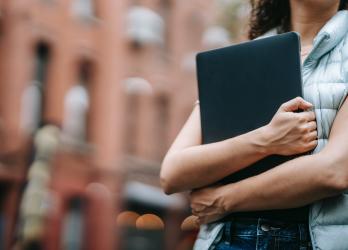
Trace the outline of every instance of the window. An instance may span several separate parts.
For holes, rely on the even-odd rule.
[[[95,5],[93,1],[94,0],[73,0],[72,3],[71,9],[73,16],[83,20],[87,20],[92,19],[96,17]]]
[[[163,17],[165,23],[164,32],[163,30],[164,35],[165,45],[166,49],[169,49],[170,44],[167,43],[169,42],[171,37],[170,37],[172,32],[170,32],[169,27],[171,26],[172,14],[173,7],[171,1],[172,0],[161,0],[160,3],[160,12],[162,17]]]
[[[139,6],[134,6],[129,9],[127,20],[128,22],[127,34],[131,42],[136,45],[140,46],[151,45],[151,46],[162,45],[164,44],[164,30],[165,24],[163,18],[159,14],[148,8]]]
[[[36,47],[35,66],[35,72],[34,79],[40,86],[40,88],[44,88],[44,84],[46,79],[48,65],[50,54],[50,50],[47,44],[43,43],[41,43]]]
[[[142,78],[138,77],[131,77],[124,80],[124,85],[125,91],[127,95],[126,104],[126,130],[125,141],[126,146],[125,151],[129,154],[136,154],[137,138],[137,126],[139,126],[139,122],[140,106],[139,97],[142,95],[152,95],[153,91],[151,84],[146,80]]]
[[[157,140],[156,142],[157,148],[156,153],[157,151],[157,159],[161,160],[164,156],[167,149],[168,138],[169,116],[169,101],[167,97],[165,96],[160,96],[156,98],[156,107],[153,107],[157,110],[156,127]]]
[[[61,243],[62,249],[83,249],[86,247],[83,242],[86,242],[85,230],[86,210],[86,206],[88,205],[86,200],[80,197],[73,197],[68,201],[67,208],[63,217],[62,224],[62,232]]]
[[[50,58],[50,50],[47,44],[43,43],[39,43],[35,50],[34,68],[34,72],[33,79],[25,90],[22,96],[21,125],[22,129],[29,134],[34,133],[44,123],[43,118],[43,114],[45,103],[44,92],[45,94],[45,82],[46,82],[48,66]]]
[[[37,81],[33,81],[24,91],[22,96],[21,119],[21,129],[28,134],[33,134],[39,127],[41,122],[42,100],[42,94],[41,90],[40,85]]]
[[[90,64],[84,61],[80,66],[79,70],[78,81],[68,92],[65,97],[64,104],[64,114],[63,129],[64,139],[70,142],[84,142],[88,140],[88,132],[87,128],[88,124],[88,116],[89,106],[90,100],[88,91],[91,78],[90,77]]]

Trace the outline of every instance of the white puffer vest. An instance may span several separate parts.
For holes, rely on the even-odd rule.
[[[329,20],[327,24],[322,28],[314,40],[313,48],[303,64],[302,72],[303,78],[303,87],[304,99],[314,104],[317,122],[319,143],[313,153],[316,153],[323,149],[327,143],[331,127],[338,111],[346,98],[348,91],[348,11],[342,10]],[[341,195],[316,202],[311,205],[309,216],[309,226],[313,248],[316,250],[348,250],[348,192]],[[219,241],[222,233],[223,223],[214,223],[207,225],[203,225],[200,230],[194,249],[201,250],[214,249],[215,243]],[[262,36],[268,36],[277,34],[274,29]]]

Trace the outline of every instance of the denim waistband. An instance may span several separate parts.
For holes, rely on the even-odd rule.
[[[295,239],[302,242],[306,242],[310,241],[309,230],[307,223],[298,223],[286,222],[274,220],[259,218],[236,218],[229,221],[225,222],[225,237],[240,236],[255,236],[253,237],[261,236],[280,237],[284,237],[288,238]]]

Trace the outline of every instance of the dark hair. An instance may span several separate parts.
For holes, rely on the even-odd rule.
[[[265,33],[273,28],[277,28],[279,33],[286,32],[290,30],[290,5],[289,0],[251,0],[251,7],[252,5],[250,21],[249,38],[253,39]],[[347,8],[348,4],[348,0],[340,0],[339,10]]]

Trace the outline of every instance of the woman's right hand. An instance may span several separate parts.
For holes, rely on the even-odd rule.
[[[297,97],[281,105],[269,124],[264,127],[268,149],[271,154],[286,155],[292,155],[307,152],[315,148],[317,144],[317,127],[315,119],[315,113],[312,111],[306,111],[314,106],[300,97]],[[302,112],[295,112],[299,110],[305,110]]]

